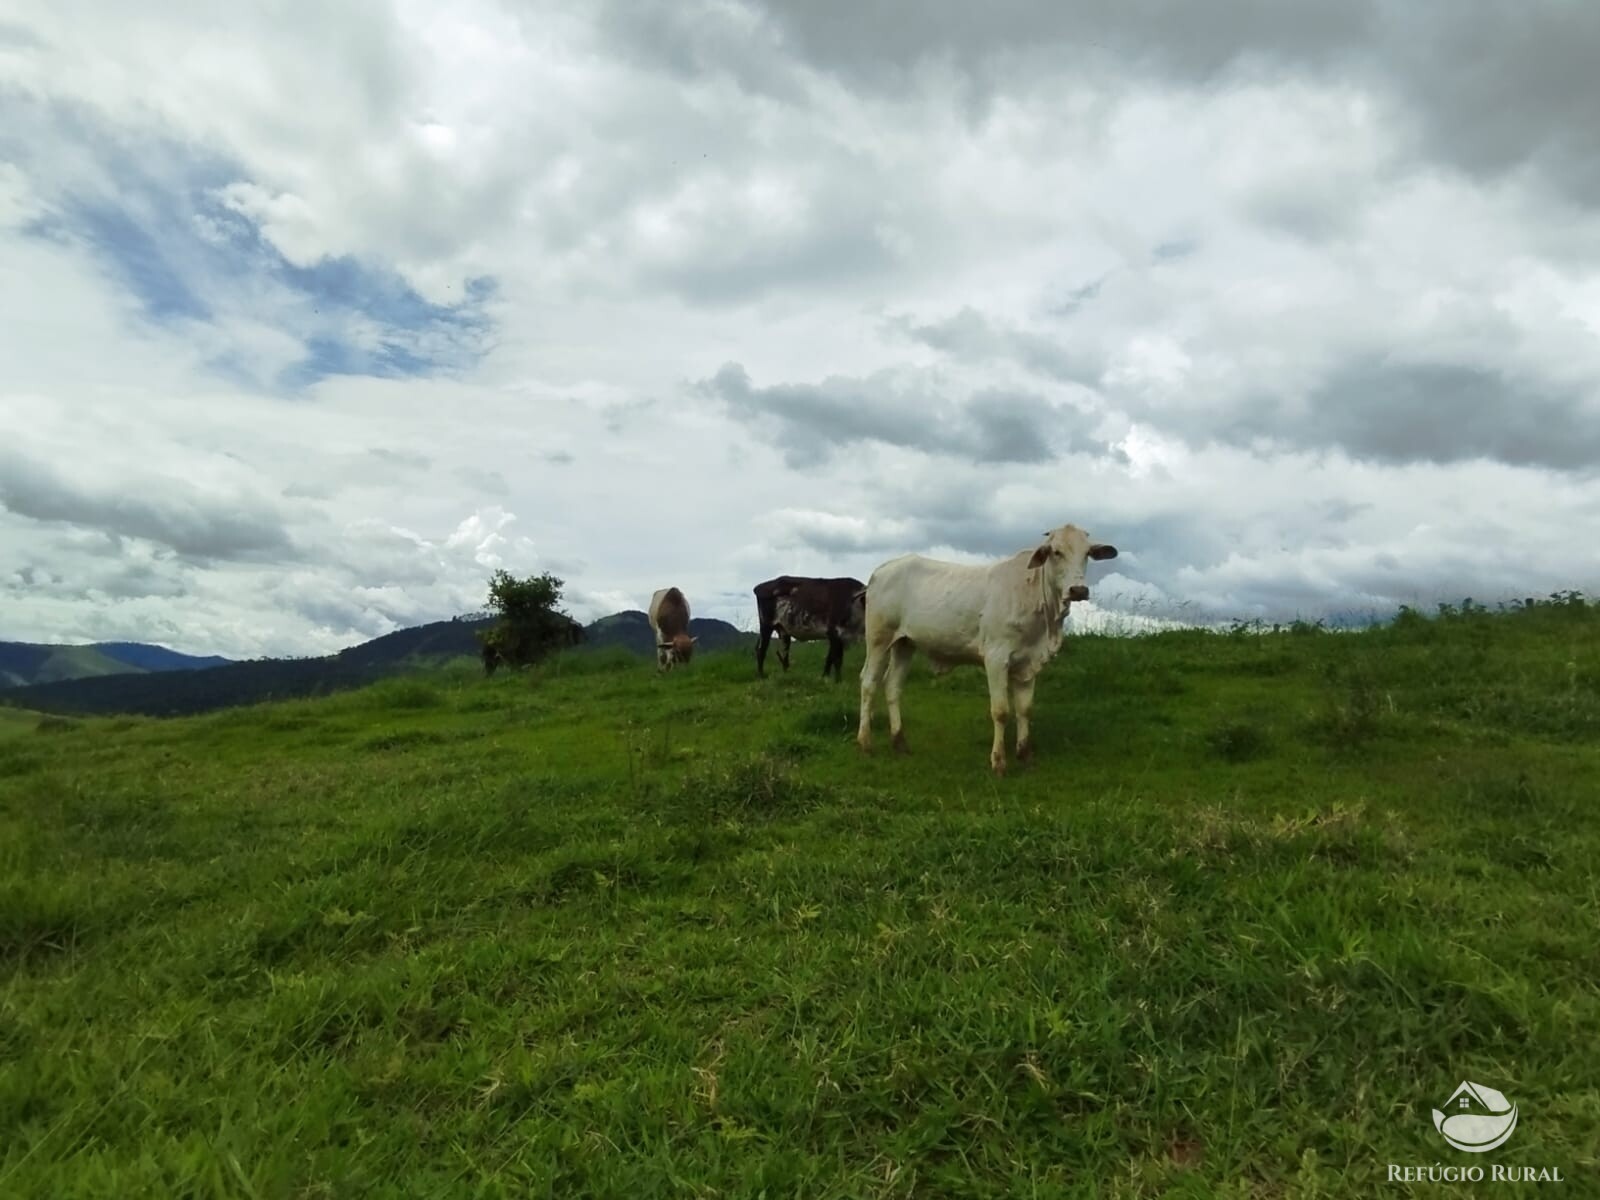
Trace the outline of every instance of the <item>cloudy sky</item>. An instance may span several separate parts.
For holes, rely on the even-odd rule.
[[[315,653],[480,606],[491,569],[561,574],[578,616],[643,606],[655,586],[681,585],[698,613],[749,622],[749,587],[776,572],[858,574],[911,549],[967,560],[1013,552],[1069,519],[1123,550],[1090,576],[1103,605],[1205,618],[1304,616],[1600,587],[1600,4],[1130,0],[818,0],[518,3],[4,0],[0,8],[0,639],[157,641],[201,654]]]

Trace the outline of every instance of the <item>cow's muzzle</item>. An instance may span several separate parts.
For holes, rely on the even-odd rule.
[[[1084,585],[1076,585],[1069,588],[1067,592],[1067,598],[1069,601],[1080,602],[1087,601],[1090,595],[1089,588]]]

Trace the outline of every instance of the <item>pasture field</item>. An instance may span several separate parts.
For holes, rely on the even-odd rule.
[[[797,647],[795,671],[758,682],[747,654],[708,655],[664,678],[640,660],[597,653],[485,682],[464,665],[336,696],[179,719],[63,719],[0,709],[0,1196],[1295,1197],[1459,1194],[1471,1186],[1387,1183],[1387,1164],[1559,1167],[1564,1185],[1496,1185],[1490,1194],[1600,1196],[1600,611],[1575,600],[1499,614],[1473,610],[1356,633],[1177,633],[1071,639],[1038,688],[1035,765],[998,782],[987,773],[989,726],[981,671],[913,675],[905,703],[912,756],[860,755],[853,744],[860,648],[851,648],[842,687],[818,680],[822,647]],[[1429,1116],[1465,1078],[1505,1092],[1522,1114],[1514,1138],[1485,1156],[1446,1147]]]

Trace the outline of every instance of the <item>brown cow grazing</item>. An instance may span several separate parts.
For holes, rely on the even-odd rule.
[[[682,592],[676,586],[657,590],[652,596],[648,616],[657,644],[658,670],[669,670],[678,663],[688,663],[692,657],[694,645],[697,640],[689,635],[690,608]]]
[[[753,589],[757,603],[760,628],[756,650],[758,675],[765,677],[764,664],[772,633],[779,634],[778,658],[786,672],[789,668],[791,642],[827,639],[829,646],[823,669],[824,679],[831,673],[841,678],[845,643],[861,640],[864,630],[866,585],[853,578],[815,578],[783,576],[759,584]]]

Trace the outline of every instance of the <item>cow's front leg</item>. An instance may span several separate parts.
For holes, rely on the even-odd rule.
[[[1036,679],[1033,675],[1026,678],[1015,678],[1012,683],[1011,692],[1012,705],[1016,720],[1016,756],[1020,762],[1032,758],[1033,746],[1031,739],[1030,720]]]
[[[990,710],[994,728],[991,752],[991,767],[996,775],[1003,776],[1006,770],[1005,735],[1007,719],[1009,715],[1010,667],[1008,655],[996,655],[986,659],[986,672],[990,697]]]

